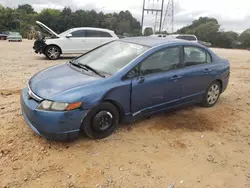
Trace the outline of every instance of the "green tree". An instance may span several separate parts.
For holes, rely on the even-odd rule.
[[[153,34],[153,28],[151,27],[146,27],[144,31],[144,35],[147,36],[149,36]]]
[[[22,10],[24,10],[26,14],[34,14],[35,12],[32,6],[28,4],[24,4],[22,5],[18,5],[17,11]]]
[[[239,42],[240,41],[243,48],[249,48],[250,46],[250,29],[248,29],[246,30],[240,34],[239,38]]]

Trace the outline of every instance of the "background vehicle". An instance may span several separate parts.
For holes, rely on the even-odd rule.
[[[173,38],[186,40],[192,42],[197,42],[198,44],[198,40],[196,36],[195,35],[183,34],[176,34],[174,35],[168,35],[168,37],[173,37]]]
[[[114,131],[118,123],[123,120],[151,114],[161,111],[189,104],[201,103],[206,107],[211,107],[216,104],[220,95],[226,88],[228,84],[230,72],[229,62],[219,57],[206,47],[196,43],[179,40],[162,38],[142,37],[134,37],[117,40],[99,47],[65,64],[61,64],[42,71],[38,73],[30,79],[29,86],[22,91],[21,104],[24,117],[32,129],[39,134],[51,138],[71,138],[78,135],[81,130],[91,138],[98,139],[106,137]]]
[[[14,41],[22,42],[20,41],[22,41],[22,37],[20,33],[16,32],[10,32],[7,38],[9,42]]]
[[[70,29],[58,35],[58,34],[53,31],[45,25],[38,21],[36,23],[42,28],[53,36],[50,38],[41,38],[37,40],[34,44],[34,49],[36,53],[42,53],[48,58],[52,60],[58,59],[61,54],[81,54],[93,49],[105,43],[118,39],[117,35],[113,31],[106,29],[86,27],[76,28]]]
[[[0,33],[0,40],[7,40],[8,35],[4,33]]]
[[[212,47],[212,44],[208,42],[200,41],[198,41],[199,43],[207,47]]]

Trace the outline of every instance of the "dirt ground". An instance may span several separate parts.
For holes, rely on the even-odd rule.
[[[38,71],[55,64],[62,63],[69,59],[64,58],[57,61],[48,61],[41,55],[35,54],[32,49],[33,41],[24,40],[20,43],[10,43],[6,41],[0,41],[0,157],[0,187],[39,187],[56,187],[60,188],[69,187],[87,188],[98,187],[130,188],[134,187],[145,188],[167,188],[175,181],[175,188],[250,188],[250,52],[241,50],[212,49],[221,56],[227,58],[231,61],[231,76],[230,83],[226,92],[222,94],[217,105],[212,108],[205,108],[194,106],[154,116],[129,125],[123,125],[111,136],[103,140],[95,141],[82,137],[72,143],[66,143],[50,141],[36,135],[26,124],[21,114],[19,100],[21,89],[26,86],[28,79]]]

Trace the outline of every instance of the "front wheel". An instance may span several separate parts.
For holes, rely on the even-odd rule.
[[[217,81],[215,81],[211,83],[207,90],[203,100],[202,105],[205,107],[210,107],[214,106],[217,102],[221,93],[221,84]]]
[[[55,60],[59,58],[61,53],[60,48],[56,46],[48,46],[45,50],[45,54],[47,58],[51,60]]]
[[[82,125],[82,129],[85,134],[90,138],[95,139],[101,139],[107,137],[113,133],[117,126],[119,121],[119,114],[115,106],[110,103],[106,102],[104,102],[99,105],[91,110],[86,117]]]

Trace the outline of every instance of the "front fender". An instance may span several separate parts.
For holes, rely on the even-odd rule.
[[[118,104],[122,107],[125,114],[130,112],[130,108],[131,86],[131,80],[125,80],[127,81],[122,81],[106,83],[108,82],[104,81],[103,81],[76,88],[62,92],[53,96],[52,100],[57,101],[64,102],[68,102],[70,103],[79,101],[83,102],[83,106],[81,107],[85,110],[87,110],[91,109],[99,104],[104,101],[113,101]]]

